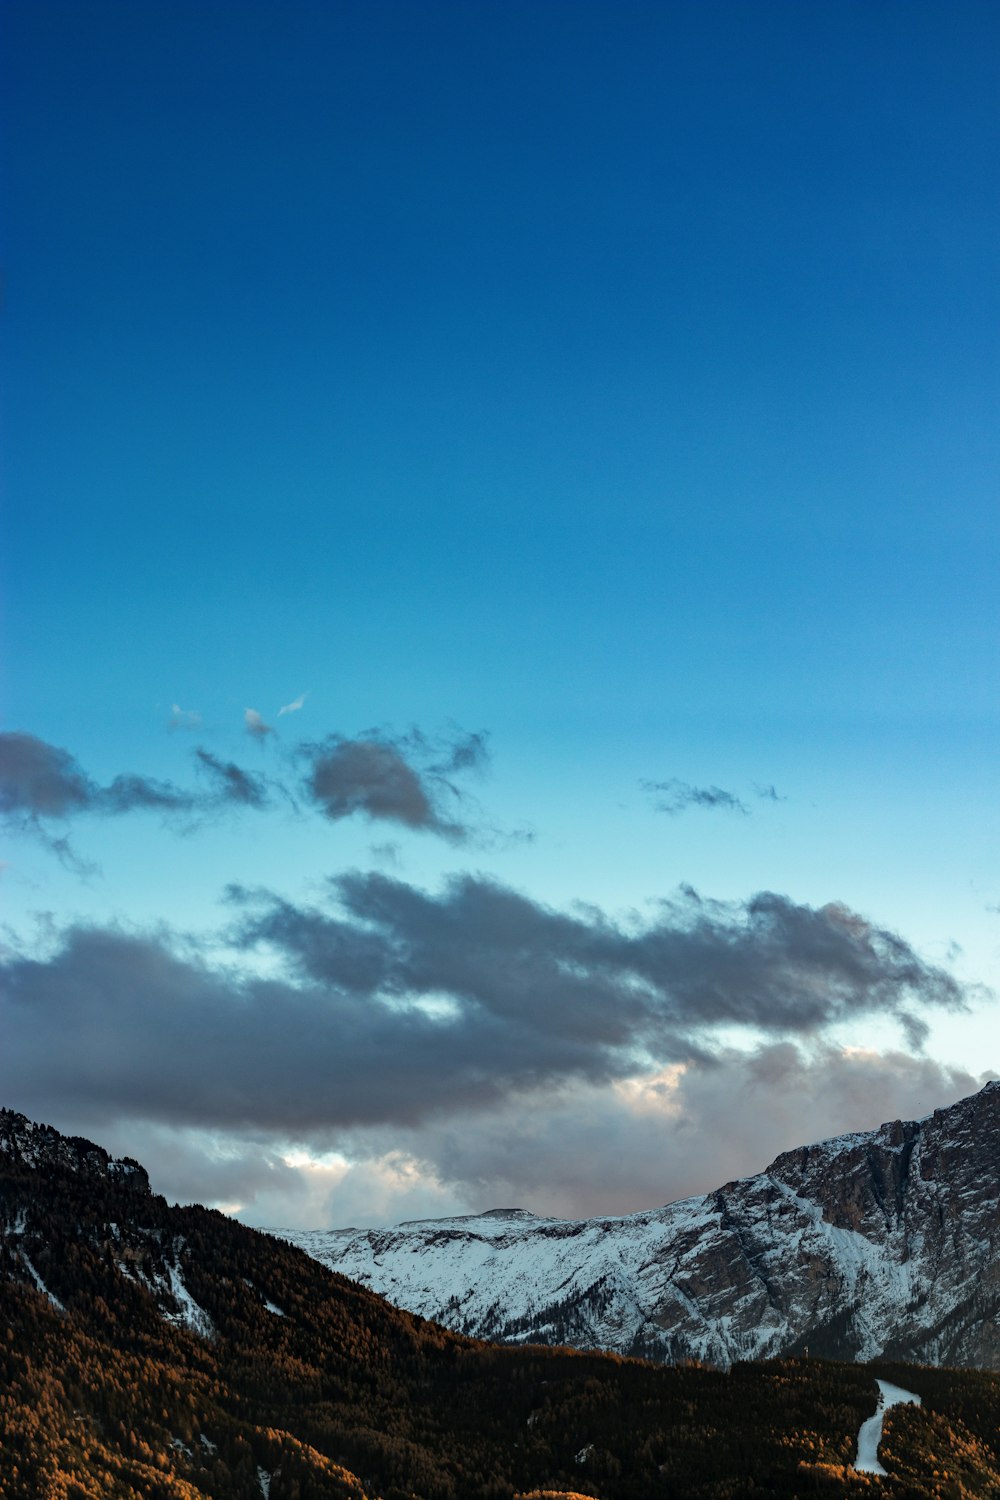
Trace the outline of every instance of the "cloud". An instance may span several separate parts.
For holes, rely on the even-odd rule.
[[[223,762],[203,748],[198,748],[195,753],[198,764],[208,775],[215,785],[214,800],[219,803],[231,803],[259,810],[270,804],[268,783],[263,777],[247,771],[232,762]]]
[[[449,776],[468,771],[483,771],[490,761],[489,741],[489,737],[484,731],[468,733],[456,731],[452,739],[440,747],[445,754],[430,768],[434,775]],[[426,746],[427,742],[421,735],[418,740]]]
[[[719,1063],[718,1029],[743,1023],[776,1039],[815,1040],[829,1024],[881,1014],[905,1021],[915,1006],[956,1008],[964,992],[951,976],[923,962],[904,941],[835,904],[816,910],[766,892],[743,904],[706,902],[689,893],[659,906],[653,920],[624,927],[594,909],[562,914],[492,882],[465,875],[434,896],[385,875],[350,874],[330,883],[335,902],[328,911],[294,905],[267,893],[230,892],[235,914],[229,941],[247,954],[265,944],[273,957],[265,979],[258,965],[215,964],[167,936],[82,926],[71,929],[48,957],[9,954],[0,969],[0,1088],[43,1110],[53,1099],[86,1114],[131,1115],[179,1126],[309,1132],[387,1125],[416,1128],[437,1117],[495,1109],[513,1094],[580,1085],[604,1086],[673,1062],[709,1069]]]
[[[64,835],[55,835],[47,825],[81,815],[116,817],[138,812],[151,812],[182,820],[186,826],[229,806],[264,808],[269,802],[268,782],[230,762],[224,762],[200,747],[193,752],[197,768],[209,779],[208,790],[176,787],[173,783],[132,773],[119,774],[103,787],[86,774],[69,752],[25,733],[1,733],[0,738],[0,816],[12,829],[35,834],[59,857],[76,868],[82,868]]]
[[[308,694],[304,693],[291,702],[279,708],[278,717],[299,711],[303,708],[305,700]]]
[[[0,732],[0,811],[5,817],[14,816],[65,818],[90,807],[97,790],[68,751],[49,744],[29,734],[17,732]]]
[[[69,752],[23,732],[0,733],[0,815],[15,820],[64,819],[83,813],[118,815],[139,809],[171,812],[191,810],[198,799],[168,783],[133,774],[121,774],[103,788],[86,775]]]
[[[650,794],[658,794],[654,805],[656,810],[671,815],[676,815],[690,807],[699,807],[707,809],[720,809],[748,816],[749,809],[736,794],[715,786],[697,787],[677,779],[673,778],[662,782],[644,781],[640,783],[643,789]]]
[[[736,1174],[758,1170],[779,1151],[821,1136],[925,1112],[978,1086],[973,1076],[901,1050],[878,1054],[832,1044],[829,1027],[894,1017],[905,1035],[928,1014],[962,1007],[966,992],[948,973],[925,962],[903,939],[836,902],[816,909],[766,891],[740,903],[712,901],[686,888],[640,917],[617,920],[591,906],[560,912],[493,881],[465,874],[433,894],[383,874],[351,873],[333,879],[323,906],[297,905],[266,891],[230,890],[232,925],[202,941],[91,925],[48,934],[43,953],[6,951],[0,964],[0,1097],[31,1115],[91,1132],[146,1161],[164,1191],[243,1208],[255,1223],[363,1222],[516,1203],[546,1213],[624,1212],[711,1188]],[[744,1049],[732,1044],[739,1026],[750,1028]]]
[[[763,891],[744,903],[711,901],[686,888],[658,904],[652,921],[623,925],[588,907],[574,914],[559,912],[485,877],[454,877],[437,898],[384,874],[354,872],[335,878],[330,886],[343,914],[332,915],[265,896],[247,913],[240,932],[245,943],[268,941],[303,978],[402,994],[441,993],[508,1018],[521,1012],[533,1032],[560,1035],[585,1032],[602,1045],[620,1046],[626,1036],[651,1047],[680,1030],[733,1024],[802,1034],[863,1013],[880,1012],[909,1020],[913,1004],[961,1008],[963,990],[947,972],[923,962],[904,940],[835,902],[818,909]]]
[[[68,751],[24,732],[0,733],[0,819],[11,829],[36,836],[65,863],[83,872],[88,868],[74,854],[65,835],[52,832],[51,823],[82,815],[121,816],[135,811],[158,812],[169,820],[183,820],[187,832],[221,810],[239,808],[261,811],[274,805],[276,793],[296,806],[295,790],[276,777],[262,777],[199,746],[192,755],[203,785],[190,788],[133,773],[121,773],[106,785],[97,784]],[[465,841],[476,831],[468,818],[457,816],[469,800],[457,780],[484,768],[488,759],[486,734],[456,731],[434,738],[415,729],[400,737],[375,729],[353,739],[334,733],[321,742],[302,744],[293,755],[306,772],[298,779],[308,805],[332,822],[355,815],[437,835],[453,842]],[[253,708],[244,714],[248,732],[259,740],[274,732]]]
[[[386,865],[393,866],[398,866],[400,862],[400,845],[393,841],[385,841],[380,843],[376,843],[369,846],[369,852],[374,859]]]
[[[394,736],[385,731],[372,730],[352,740],[335,734],[320,742],[300,746],[299,754],[307,766],[303,788],[310,799],[332,822],[358,814],[371,820],[392,822],[416,831],[432,832],[457,843],[470,835],[469,826],[449,812],[462,802],[464,796],[452,778],[484,766],[488,757],[485,734],[456,734],[444,742],[430,740],[416,729],[406,736]]]
[[[428,789],[420,775],[391,744],[373,740],[348,740],[332,737],[321,745],[308,747],[311,765],[307,778],[307,788],[328,819],[337,820],[359,812],[371,818],[395,821],[412,828],[434,827],[438,821]]]
[[[759,1171],[783,1151],[851,1129],[872,1129],[887,1119],[918,1117],[980,1088],[987,1078],[898,1051],[876,1052],[830,1046],[773,1042],[746,1052],[728,1049],[708,1068],[676,1065],[626,1078],[607,1086],[578,1083],[524,1092],[477,1111],[458,1111],[408,1128],[376,1126],[333,1134],[323,1127],[282,1137],[256,1130],[203,1130],[136,1119],[98,1120],[88,1126],[112,1152],[135,1156],[149,1169],[154,1188],[172,1198],[216,1204],[254,1224],[344,1227],[519,1205],[540,1214],[573,1217],[626,1213],[713,1190],[729,1180]],[[54,1099],[45,1118],[71,1133],[84,1126],[80,1111]]]
[[[274,732],[273,727],[267,724],[257,709],[247,707],[244,712],[244,723],[247,734],[261,741]]]
[[[448,1118],[392,1137],[391,1148],[421,1163],[427,1186],[452,1194],[453,1202],[465,1211],[520,1205],[539,1213],[571,1217],[627,1213],[713,1190],[729,1180],[761,1171],[781,1152],[849,1130],[873,1129],[886,1120],[918,1117],[979,1089],[988,1077],[895,1050],[884,1052],[772,1042],[747,1052],[730,1048],[709,1067],[680,1066],[630,1078],[608,1088],[577,1084],[533,1099],[520,1098],[476,1117]],[[352,1141],[353,1150],[376,1158],[391,1147],[388,1138],[375,1133]],[[339,1225],[349,1222],[333,1186],[325,1215],[318,1222]]]
[[[116,777],[107,787],[98,789],[91,810],[116,815],[122,815],[136,810],[155,811],[166,813],[189,813],[199,808],[198,794],[176,788],[169,783],[133,774],[123,774]]]
[[[196,729],[201,727],[202,717],[199,711],[182,709],[178,704],[174,703],[171,707],[171,711],[167,726],[170,731],[181,729]]]

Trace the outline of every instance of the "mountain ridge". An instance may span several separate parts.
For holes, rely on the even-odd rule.
[[[810,1350],[832,1358],[869,1359],[879,1356],[985,1367],[1000,1365],[1000,1081],[993,1080],[977,1093],[914,1121],[891,1120],[871,1131],[850,1132],[780,1153],[763,1172],[732,1181],[711,1192],[631,1215],[565,1220],[537,1217],[522,1209],[408,1222],[387,1230],[272,1231],[401,1306],[472,1336],[597,1348],[671,1362],[694,1358],[720,1365]]]

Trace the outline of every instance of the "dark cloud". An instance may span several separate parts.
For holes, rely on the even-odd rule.
[[[224,762],[203,748],[198,748],[195,753],[198,766],[209,776],[215,787],[215,799],[219,802],[240,805],[259,810],[267,806],[270,800],[268,783],[263,777],[247,771],[232,762]]]
[[[559,913],[491,880],[466,875],[453,879],[438,898],[383,874],[354,872],[331,882],[342,913],[333,915],[267,898],[242,922],[242,939],[271,942],[304,978],[395,994],[446,994],[506,1019],[519,1014],[534,1033],[574,1031],[599,1046],[660,1045],[663,1037],[727,1023],[791,1032],[809,1032],[854,1015],[877,1012],[908,1018],[913,1004],[960,1008],[962,989],[946,972],[922,961],[902,939],[834,902],[818,910],[766,891],[741,904],[705,900],[688,888],[658,905],[653,921],[626,927],[591,909],[571,914]]]
[[[26,733],[0,733],[0,817],[8,827],[37,836],[64,862],[82,870],[89,868],[75,857],[64,834],[53,834],[50,823],[87,813],[99,816],[122,816],[133,811],[149,811],[182,820],[187,831],[226,807],[263,811],[279,796],[295,806],[295,794],[279,777],[263,777],[200,747],[192,756],[206,784],[192,789],[125,771],[103,787],[83,771],[70,752]],[[486,733],[453,732],[435,739],[417,729],[400,736],[375,728],[353,738],[338,734],[298,747],[293,756],[307,769],[299,783],[308,803],[331,821],[360,816],[438,835],[455,844],[469,839],[475,828],[464,814],[468,799],[455,779],[483,769],[489,759]],[[272,732],[253,708],[246,711],[247,731],[260,740]],[[479,843],[503,843],[519,836],[478,828]]]
[[[156,811],[164,813],[189,813],[198,809],[200,800],[196,794],[179,789],[168,783],[132,774],[118,775],[106,788],[98,788],[89,810],[118,816],[134,811]]]
[[[749,813],[747,806],[736,794],[715,786],[697,787],[675,778],[662,782],[644,781],[640,784],[646,792],[655,796],[655,810],[674,816],[691,807],[710,809],[719,809],[745,815]]]
[[[572,1217],[626,1213],[712,1190],[728,1180],[759,1171],[783,1151],[848,1130],[874,1128],[886,1119],[918,1117],[980,1088],[987,1078],[908,1054],[772,1042],[747,1053],[728,1049],[709,1068],[677,1067],[610,1086],[575,1084],[523,1093],[475,1111],[461,1110],[408,1128],[376,1126],[332,1134],[323,1126],[278,1139],[255,1130],[206,1131],[131,1119],[83,1121],[79,1109],[54,1100],[45,1118],[71,1133],[86,1128],[114,1153],[136,1156],[150,1171],[154,1188],[173,1198],[242,1206],[241,1218],[260,1225],[346,1226],[518,1205],[539,1213]],[[344,1154],[327,1155],[334,1138]]]
[[[64,818],[91,808],[97,789],[67,750],[49,744],[29,734],[17,732],[0,732],[0,811],[5,817]]]
[[[573,1084],[603,1085],[668,1062],[713,1064],[718,1027],[741,1023],[774,1036],[815,1036],[829,1023],[878,1014],[904,1019],[917,1007],[958,1007],[963,993],[951,976],[923,962],[902,940],[836,904],[815,910],[766,892],[741,905],[704,901],[689,892],[659,907],[653,921],[624,927],[593,909],[561,914],[489,881],[463,876],[435,897],[384,875],[352,874],[332,882],[338,906],[323,911],[235,889],[234,941],[248,951],[267,943],[279,961],[278,978],[209,965],[190,948],[176,952],[165,937],[83,927],[72,930],[49,958],[10,956],[0,970],[0,1088],[37,1108],[57,1099],[74,1108],[189,1125],[303,1131],[389,1124],[414,1127],[436,1116],[494,1108],[514,1093]]]
[[[308,803],[332,822],[357,815],[462,842],[476,832],[479,843],[501,843],[520,836],[475,828],[464,812],[468,799],[455,779],[483,770],[488,760],[487,735],[457,731],[435,739],[415,729],[400,737],[375,729],[353,739],[334,733],[321,742],[303,744],[292,754],[307,769],[299,785]],[[157,812],[171,819],[182,818],[188,831],[204,819],[229,807],[263,811],[281,797],[295,807],[295,792],[278,777],[264,777],[199,747],[193,755],[204,785],[191,789],[132,773],[120,774],[104,787],[87,775],[68,751],[25,733],[4,733],[0,735],[0,818],[12,829],[33,833],[66,862],[78,864],[65,836],[57,836],[45,825],[84,814],[118,816],[136,811]],[[252,709],[247,711],[247,728],[260,740],[273,732]]]
[[[169,951],[159,939],[84,928],[70,933],[62,949],[47,961],[20,959],[4,965],[0,1011],[5,1042],[0,1064],[0,1095],[43,1117],[54,1101],[87,1117],[131,1115],[170,1123],[296,1131],[391,1121],[413,1124],[440,1109],[481,1107],[509,1090],[589,1068],[590,1050],[573,1036],[535,1053],[520,1029],[470,1010],[451,1022],[362,993],[329,987],[240,979]]]
[[[463,797],[452,778],[465,772],[482,769],[488,757],[485,734],[459,734],[444,743],[432,741],[415,729],[408,736],[393,736],[384,731],[372,730],[355,739],[333,734],[320,742],[303,745],[298,753],[308,766],[304,783],[306,794],[327,818],[336,821],[358,814],[370,819],[397,823],[413,830],[432,832],[456,842],[468,837],[470,827],[453,814]]]
[[[307,779],[308,790],[328,818],[338,820],[359,812],[371,818],[398,822],[412,828],[432,827],[440,823],[430,796],[421,777],[392,745],[374,740],[348,740],[333,736],[321,745],[306,747],[312,763]]]
[[[400,862],[400,846],[394,840],[369,845],[369,852],[374,860],[389,866],[398,866]]]
[[[0,734],[0,816],[11,827],[35,833],[63,860],[77,863],[65,836],[57,836],[45,825],[85,814],[114,817],[137,812],[151,812],[182,819],[188,825],[232,805],[261,809],[269,802],[268,782],[230,762],[223,762],[204,749],[194,751],[195,764],[210,782],[208,790],[179,788],[172,783],[126,772],[103,787],[86,774],[69,752],[30,735],[12,732]]]
[[[86,774],[68,751],[24,732],[0,732],[0,819],[9,831],[34,836],[69,869],[84,877],[96,873],[96,867],[77,855],[65,831],[55,832],[52,825],[85,814],[116,816],[139,810],[151,810],[166,814],[190,814],[196,806],[196,799],[170,784],[131,774],[118,775],[109,785],[102,787]]]
[[[445,748],[446,752],[444,758],[431,768],[435,774],[449,776],[469,771],[482,771],[488,765],[490,757],[487,734],[483,731],[464,734],[459,731]]]

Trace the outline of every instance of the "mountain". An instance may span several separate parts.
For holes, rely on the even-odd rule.
[[[980,1092],[920,1121],[896,1122],[781,1154],[764,1173],[729,1183],[713,1193],[630,1216],[572,1221],[538,1218],[522,1210],[496,1210],[482,1215],[407,1223],[387,1230],[276,1231],[328,1266],[370,1287],[400,1306],[475,1337],[603,1349],[670,1362],[693,1358],[720,1365],[806,1351],[836,1359],[869,1360],[879,1356],[949,1365],[1000,1367],[1000,1082],[991,1082]]]
[[[0,1496],[7,1500],[482,1500],[585,1496],[606,1500],[739,1500],[752,1496],[853,1495],[870,1483],[891,1500],[986,1500],[1000,1493],[1000,1377],[982,1372],[792,1360],[719,1369],[657,1366],[637,1360],[554,1349],[492,1346],[457,1335],[396,1308],[283,1242],[200,1207],[173,1207],[153,1193],[139,1163],[0,1110]],[[861,1426],[876,1410],[876,1375],[922,1397],[922,1404],[888,1411],[879,1455],[889,1477],[871,1481],[851,1468]]]

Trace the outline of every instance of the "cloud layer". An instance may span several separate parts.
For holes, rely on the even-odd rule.
[[[461,875],[434,893],[383,874],[349,872],[329,880],[327,902],[304,906],[267,891],[230,888],[230,925],[202,940],[98,926],[70,927],[45,954],[8,953],[0,965],[0,1097],[31,1115],[92,1133],[147,1160],[156,1181],[178,1195],[243,1206],[253,1222],[344,1223],[515,1203],[552,1213],[624,1212],[711,1187],[803,1140],[934,1107],[976,1087],[976,1079],[900,1050],[881,1057],[833,1045],[829,1028],[889,1017],[917,1044],[927,1015],[965,1005],[963,987],[896,935],[835,902],[816,909],[764,891],[741,903],[712,901],[685,887],[642,918],[615,919],[591,906],[558,911],[483,876]],[[210,760],[204,773],[232,799],[253,802],[259,790],[238,767]],[[78,785],[72,765],[56,762],[55,806]]]
[[[409,1128],[376,1126],[345,1132],[280,1137],[260,1130],[212,1131],[135,1119],[101,1119],[92,1127],[107,1147],[143,1160],[157,1190],[180,1199],[220,1204],[254,1224],[340,1227],[512,1206],[568,1217],[631,1212],[706,1191],[764,1168],[779,1152],[853,1128],[873,1128],[887,1118],[915,1118],[976,1090],[987,1078],[900,1051],[874,1052],[774,1041],[745,1053],[730,1049],[709,1067],[672,1067],[605,1087],[583,1084],[535,1090],[481,1109],[458,1111]],[[69,1129],[80,1128],[80,1112],[55,1100],[46,1118]]]
[[[602,1086],[668,1063],[712,1065],[719,1027],[748,1026],[758,1035],[814,1037],[832,1023],[869,1016],[894,1016],[910,1034],[919,1024],[912,1008],[958,1008],[964,997],[954,978],[921,960],[903,940],[835,904],[816,910],[766,892],[741,905],[706,901],[687,891],[660,905],[654,920],[625,927],[594,910],[560,913],[495,882],[464,875],[435,896],[384,875],[354,873],[333,880],[330,909],[296,906],[269,893],[230,892],[237,912],[228,941],[251,958],[264,946],[277,977],[214,962],[164,936],[93,927],[73,927],[47,958],[12,955],[2,965],[0,1090],[73,1104],[85,1113],[133,1114],[179,1124],[304,1132],[378,1125],[414,1126],[449,1113],[493,1107],[514,1092],[582,1083]]]
[[[270,943],[301,980],[384,996],[443,995],[481,1015],[518,1022],[532,1036],[564,1039],[572,1035],[596,1048],[647,1048],[651,1055],[694,1055],[702,1030],[723,1024],[802,1034],[861,1014],[892,1014],[908,1029],[917,1024],[912,1006],[961,1008],[963,991],[945,971],[925,963],[902,939],[835,902],[817,909],[765,891],[740,904],[704,899],[688,887],[658,904],[653,920],[623,926],[591,908],[562,913],[487,878],[464,875],[452,879],[439,897],[382,874],[354,872],[330,881],[340,912],[298,907],[266,893],[256,897],[235,888],[233,898],[250,906],[238,929],[242,944]]]
[[[35,823],[47,819],[67,819],[82,814],[121,816],[140,810],[179,815],[206,812],[231,803],[260,807],[267,803],[265,781],[200,749],[195,751],[196,767],[207,775],[209,786],[183,789],[168,782],[126,772],[102,787],[87,775],[69,752],[26,733],[0,732],[0,816],[12,822]]]

